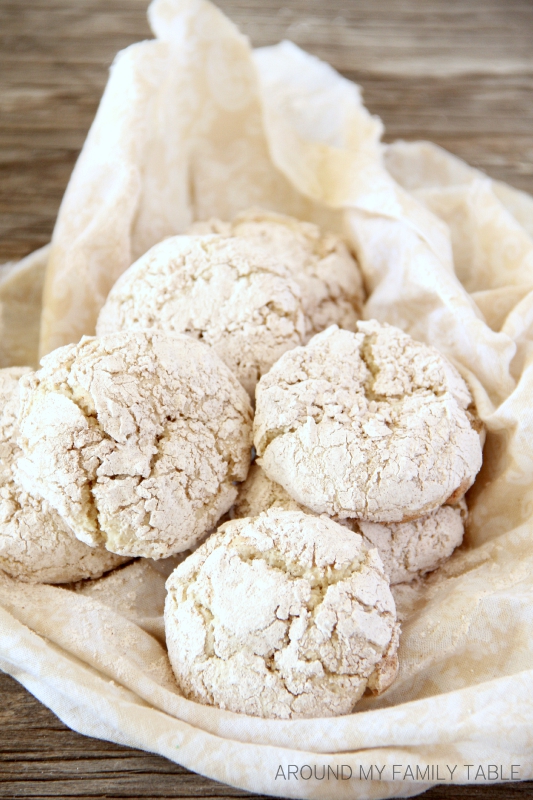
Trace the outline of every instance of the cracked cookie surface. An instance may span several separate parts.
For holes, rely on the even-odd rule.
[[[364,291],[359,267],[342,240],[333,233],[323,232],[316,225],[287,216],[260,209],[251,209],[239,214],[230,222],[213,219],[193,225],[190,231],[202,234],[215,233],[230,237],[245,237],[260,248],[268,251],[278,263],[283,264],[300,288],[306,328],[306,340],[334,323],[345,329],[354,330],[364,302]]]
[[[284,719],[340,715],[349,713],[366,688],[382,691],[396,677],[398,632],[394,602],[376,550],[367,548],[362,538],[328,519],[273,508],[253,520],[248,518],[227,522],[175,570],[167,581],[165,624],[170,661],[182,692],[192,700],[251,715]]]
[[[448,501],[456,503],[473,482],[482,462],[482,442],[468,387],[455,368],[435,349],[418,342],[396,328],[373,320],[358,322],[356,334],[333,326],[314,337],[306,347],[298,347],[283,355],[257,386],[254,440],[260,464],[271,479],[283,486],[296,501],[316,512],[342,518],[353,517],[375,522],[405,522],[427,514]]]
[[[100,337],[84,337],[79,344],[63,347],[43,358],[41,371],[21,379],[20,442],[24,455],[18,462],[18,477],[28,491],[41,495],[58,511],[82,542],[104,545],[108,550],[123,555],[163,558],[195,545],[230,507],[237,493],[234,483],[245,479],[250,461],[252,411],[246,392],[216,354],[209,348],[187,336],[156,331],[130,331]]]
[[[457,506],[444,505],[429,514],[409,522],[391,523],[373,523],[355,519],[335,520],[344,526],[365,537],[370,547],[376,546],[391,584],[408,582],[438,568],[462,542],[464,531],[464,521],[467,515],[466,503],[463,499]],[[278,507],[287,510],[299,510],[309,514],[315,513],[293,500],[283,487],[269,479],[259,465],[253,464],[246,480],[239,488],[237,499],[230,512],[232,518],[255,517],[272,507]]]
[[[19,399],[19,379],[32,371],[24,367],[13,367],[0,370],[0,568],[15,578],[28,582],[63,583],[98,577],[128,560],[108,552],[104,547],[91,547],[79,541],[71,530],[44,499],[32,497],[14,481],[13,470],[21,449],[17,446]]]
[[[100,313],[97,325],[97,335],[103,335],[115,331],[153,328],[186,334],[211,346],[236,376],[252,398],[258,380],[284,352],[305,342],[305,323],[299,286],[274,254],[245,237],[228,237],[217,235],[201,236],[178,236],[167,239],[152,248],[122,275],[112,289]]]

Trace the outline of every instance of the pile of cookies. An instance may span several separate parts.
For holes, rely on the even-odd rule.
[[[188,235],[168,238],[148,251],[115,284],[100,315],[96,335],[48,354],[37,372],[21,368],[0,371],[0,566],[18,579],[56,583],[96,577],[134,557],[162,558],[193,549],[168,579],[165,619],[169,656],[181,691],[192,700],[247,714],[285,719],[349,713],[365,691],[381,693],[397,675],[399,630],[390,584],[412,580],[438,567],[462,540],[466,510],[463,497],[481,466],[483,435],[468,387],[453,366],[434,349],[385,324],[360,319],[365,294],[358,265],[341,239],[310,224],[268,212],[249,210],[229,223],[216,220],[196,224]]]

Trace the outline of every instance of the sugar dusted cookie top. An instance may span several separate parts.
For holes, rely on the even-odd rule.
[[[359,267],[342,240],[334,234],[321,231],[316,225],[287,216],[260,209],[252,209],[239,214],[230,222],[213,219],[195,224],[190,231],[203,234],[215,233],[230,237],[245,237],[274,256],[277,261],[285,266],[291,276],[299,284],[306,325],[306,340],[334,323],[345,329],[354,330],[364,302],[364,291]]]
[[[187,334],[211,346],[237,377],[252,398],[258,380],[286,350],[305,342],[305,323],[299,288],[286,269],[272,253],[245,237],[203,236],[178,236],[167,239],[152,248],[125,272],[113,287],[98,318],[97,335],[121,330],[156,329]]]
[[[179,686],[187,698],[245,714],[283,719],[328,716],[349,713],[366,688],[380,692],[394,680],[397,664],[398,631],[393,599],[376,550],[367,550],[363,538],[327,519],[273,508],[255,519],[234,520],[226,523],[175,570],[167,581],[165,624],[169,655]]]
[[[13,477],[13,469],[20,454],[16,441],[18,431],[19,391],[19,379],[32,371],[24,367],[14,367],[0,370],[0,568],[12,576],[26,582],[65,583],[88,578],[95,578],[123,563],[125,559],[111,553],[103,547],[91,547],[79,541],[55,511],[41,498],[34,498],[17,485]]]
[[[153,331],[130,331],[98,338],[84,337],[79,344],[61,348],[42,359],[42,370],[22,380],[20,441],[25,456],[19,460],[19,477],[29,491],[43,496],[59,512],[81,540],[91,544],[102,544],[116,554],[163,558],[193,546],[230,507],[236,496],[235,482],[246,478],[250,457],[252,411],[246,392],[213,350],[187,336]]]
[[[369,547],[376,546],[391,584],[411,581],[439,567],[461,543],[464,535],[464,521],[467,515],[466,503],[462,500],[457,506],[442,506],[429,514],[409,522],[397,523],[375,523],[352,519],[344,519],[339,523],[365,537]],[[237,499],[231,511],[232,518],[255,517],[273,507],[289,510],[299,510],[311,514],[311,510],[294,501],[283,487],[271,481],[259,465],[253,464],[246,480],[240,487]]]
[[[464,533],[464,523],[467,513],[465,500],[461,500],[457,506],[444,505],[429,514],[408,522],[386,524],[352,520],[351,524],[354,529],[363,534],[370,544],[377,547],[383,562],[385,572],[389,576],[391,584],[409,582],[436,569],[444,563],[462,542]]]
[[[286,353],[257,385],[254,441],[260,464],[271,479],[283,486],[296,501],[316,512],[344,518],[354,517],[376,522],[401,522],[427,514],[449,500],[456,502],[473,482],[482,462],[482,443],[471,409],[472,399],[466,384],[453,366],[435,349],[417,342],[398,329],[373,320],[358,322],[356,334],[333,326],[313,338],[308,345]]]
[[[214,220],[193,225],[191,236],[170,237],[153,247],[125,272],[112,289],[98,319],[97,334],[102,335],[120,330],[157,328],[169,331],[186,333],[212,346],[253,398],[256,382],[284,352],[303,343],[333,322],[353,331],[359,317],[364,296],[359,268],[343,242],[333,234],[323,234],[315,225],[270,212],[252,210],[239,215],[231,223]]]

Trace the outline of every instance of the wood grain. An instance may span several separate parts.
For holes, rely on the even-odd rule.
[[[525,0],[308,0],[219,0],[219,5],[258,47],[288,38],[325,60],[362,86],[367,107],[384,119],[387,140],[428,138],[496,177],[533,194],[533,2]],[[151,35],[146,20],[146,0],[0,0],[0,261],[19,258],[48,242],[64,189],[95,112],[116,51]],[[82,736],[71,731],[12,679],[0,674],[0,798],[29,797],[205,798],[256,797],[198,776],[158,756]],[[533,781],[508,785],[436,787],[423,796],[429,800],[488,798],[506,800],[533,797]]]
[[[288,3],[281,0],[221,0],[220,6],[259,47],[287,38],[328,61],[362,86],[369,109],[384,118],[387,140],[430,138],[492,175],[533,193],[533,47],[533,4],[528,0],[384,0],[328,0],[294,0]],[[145,0],[0,0],[0,261],[19,258],[49,240],[63,191],[96,109],[113,57],[118,50],[149,35]]]

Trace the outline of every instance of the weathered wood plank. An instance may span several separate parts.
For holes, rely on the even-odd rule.
[[[531,58],[527,47],[532,8],[528,3],[515,3],[504,10],[501,3],[484,4],[430,3],[422,14],[419,2],[399,5],[386,1],[377,16],[369,3],[336,3],[327,5],[297,1],[288,7],[277,1],[260,5],[232,0],[221,4],[258,44],[267,44],[287,36],[330,60],[362,83],[370,109],[384,117],[388,138],[429,136],[462,155],[471,153],[470,138],[486,131],[488,117],[491,121],[490,136],[475,147],[478,164],[484,168],[497,167],[497,177],[506,178],[526,190],[532,184],[526,143],[516,143],[517,136],[527,137],[531,120],[531,78],[529,74],[461,79],[459,87],[455,78],[437,78],[429,85],[426,75],[429,61],[447,59],[447,69],[457,69],[466,49],[471,60],[490,50],[492,63],[511,68],[526,70]],[[106,76],[106,71],[117,49],[148,35],[144,2],[104,3],[94,0],[73,5],[57,1],[53,3],[1,3],[0,20],[3,47],[0,62],[6,77],[0,94],[2,165],[0,199],[2,245],[1,258],[17,257],[48,238],[66,180],[95,110]],[[404,67],[388,77],[382,77],[390,53]],[[425,60],[425,72],[421,77],[401,78],[421,61]],[[47,151],[59,148],[59,160],[51,163]],[[32,158],[23,158],[20,151],[34,148]],[[15,175],[16,186],[5,177],[7,172]],[[24,237],[30,227],[33,231],[24,247]],[[30,195],[38,206],[30,210]]]
[[[285,37],[325,59],[363,86],[367,106],[385,120],[387,140],[430,138],[498,178],[533,193],[533,140],[531,136],[533,112],[533,50],[530,45],[533,28],[533,5],[527,0],[410,1],[380,0],[379,11],[372,1],[331,0],[327,5],[317,0],[269,0],[260,4],[251,0],[221,0],[220,5],[257,45],[271,44]],[[85,0],[74,4],[68,0],[3,0],[0,4],[0,248],[0,261],[20,257],[48,240],[67,180],[98,104],[115,51],[149,35],[145,0]]]

